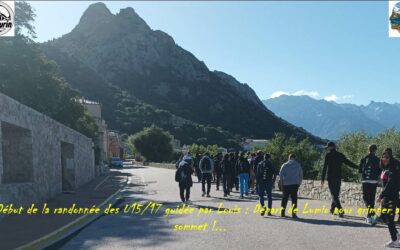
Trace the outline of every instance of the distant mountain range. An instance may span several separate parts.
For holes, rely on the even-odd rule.
[[[264,106],[253,90],[246,84],[238,82],[234,77],[222,72],[209,70],[206,65],[192,54],[176,44],[172,37],[160,30],[152,30],[140,16],[131,8],[121,9],[119,13],[113,15],[103,3],[96,3],[89,6],[82,16],[77,26],[68,34],[40,45],[47,57],[58,63],[62,76],[85,97],[103,104],[104,116],[111,127],[125,133],[132,134],[150,124],[155,124],[169,131],[185,144],[194,142],[204,144],[216,143],[228,147],[235,145],[243,138],[271,138],[277,131],[300,138],[308,138],[318,143],[320,139],[276,116]]]
[[[314,99],[308,96],[291,96],[283,95],[279,97],[268,99],[263,101],[264,105],[278,116],[292,123],[297,126],[302,127],[311,133],[324,138],[333,139],[337,139],[341,134],[351,132],[363,130],[370,134],[375,134],[383,130],[393,128],[400,129],[400,104],[390,104],[383,102],[372,102],[368,105],[340,104],[323,100]]]

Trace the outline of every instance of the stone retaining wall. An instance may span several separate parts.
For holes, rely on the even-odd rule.
[[[171,169],[176,169],[175,164],[167,163],[159,163],[149,162],[142,165],[147,166],[148,166],[160,168]]]
[[[321,188],[321,182],[312,180],[304,180],[301,185],[299,189],[299,195],[304,197],[321,200],[331,200],[331,196],[329,190],[327,181],[326,180],[324,186],[325,187]],[[346,205],[355,206],[359,206],[364,207],[364,204],[362,196],[362,183],[356,183],[342,182],[341,189],[341,194],[340,198],[342,203]],[[378,186],[377,195],[380,193],[381,188]]]
[[[95,174],[93,143],[91,139],[20,103],[5,95],[0,93],[0,203],[11,203],[23,205],[45,201],[66,190],[70,191],[88,182],[94,178]]]

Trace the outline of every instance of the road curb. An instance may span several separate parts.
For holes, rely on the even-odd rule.
[[[42,237],[31,242],[14,249],[15,250],[32,250],[48,248],[80,230],[95,220],[104,215],[104,207],[110,204],[114,205],[120,197],[119,198],[120,193],[128,184],[130,179],[127,175],[127,179],[123,187],[120,188],[120,189],[110,196],[98,206],[102,212],[96,215],[90,215],[88,214],[81,216],[68,224]]]

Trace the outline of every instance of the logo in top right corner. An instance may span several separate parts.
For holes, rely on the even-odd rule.
[[[389,1],[389,16],[390,14],[389,21],[389,27],[390,25],[389,32],[389,37],[400,37],[400,2],[397,2]]]

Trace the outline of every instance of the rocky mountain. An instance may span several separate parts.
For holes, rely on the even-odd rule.
[[[363,130],[371,134],[375,134],[383,130],[393,128],[400,129],[400,104],[390,104],[382,102],[372,102],[368,105],[340,104],[323,100],[317,100],[307,96],[288,96],[284,95],[279,97],[266,100],[262,102],[272,111],[279,116],[298,126],[305,128],[308,131],[323,138],[337,139],[341,134],[351,132]]]
[[[114,16],[103,3],[91,4],[83,14],[77,26],[70,33],[41,45],[47,56],[59,64],[65,78],[70,82],[74,82],[73,86],[85,96],[91,95],[105,106],[115,104],[104,100],[104,94],[99,93],[94,97],[92,92],[97,88],[96,83],[102,82],[141,102],[162,110],[188,121],[227,132],[235,137],[270,138],[276,132],[281,132],[303,138],[308,137],[315,141],[319,139],[277,117],[264,106],[255,93],[247,84],[240,83],[233,77],[225,73],[216,71],[212,72],[207,67],[204,62],[200,61],[193,55],[176,44],[172,37],[161,31],[151,29],[141,17],[131,7],[122,10]],[[86,77],[84,72],[78,77],[74,71],[67,68],[74,67],[62,61],[66,59],[76,67],[89,69],[95,75],[94,79],[102,78],[94,82],[89,83],[80,79]],[[115,111],[105,108],[106,114],[109,120],[116,120]],[[128,130],[120,124],[115,128],[124,131]],[[126,109],[123,103],[118,109]]]

